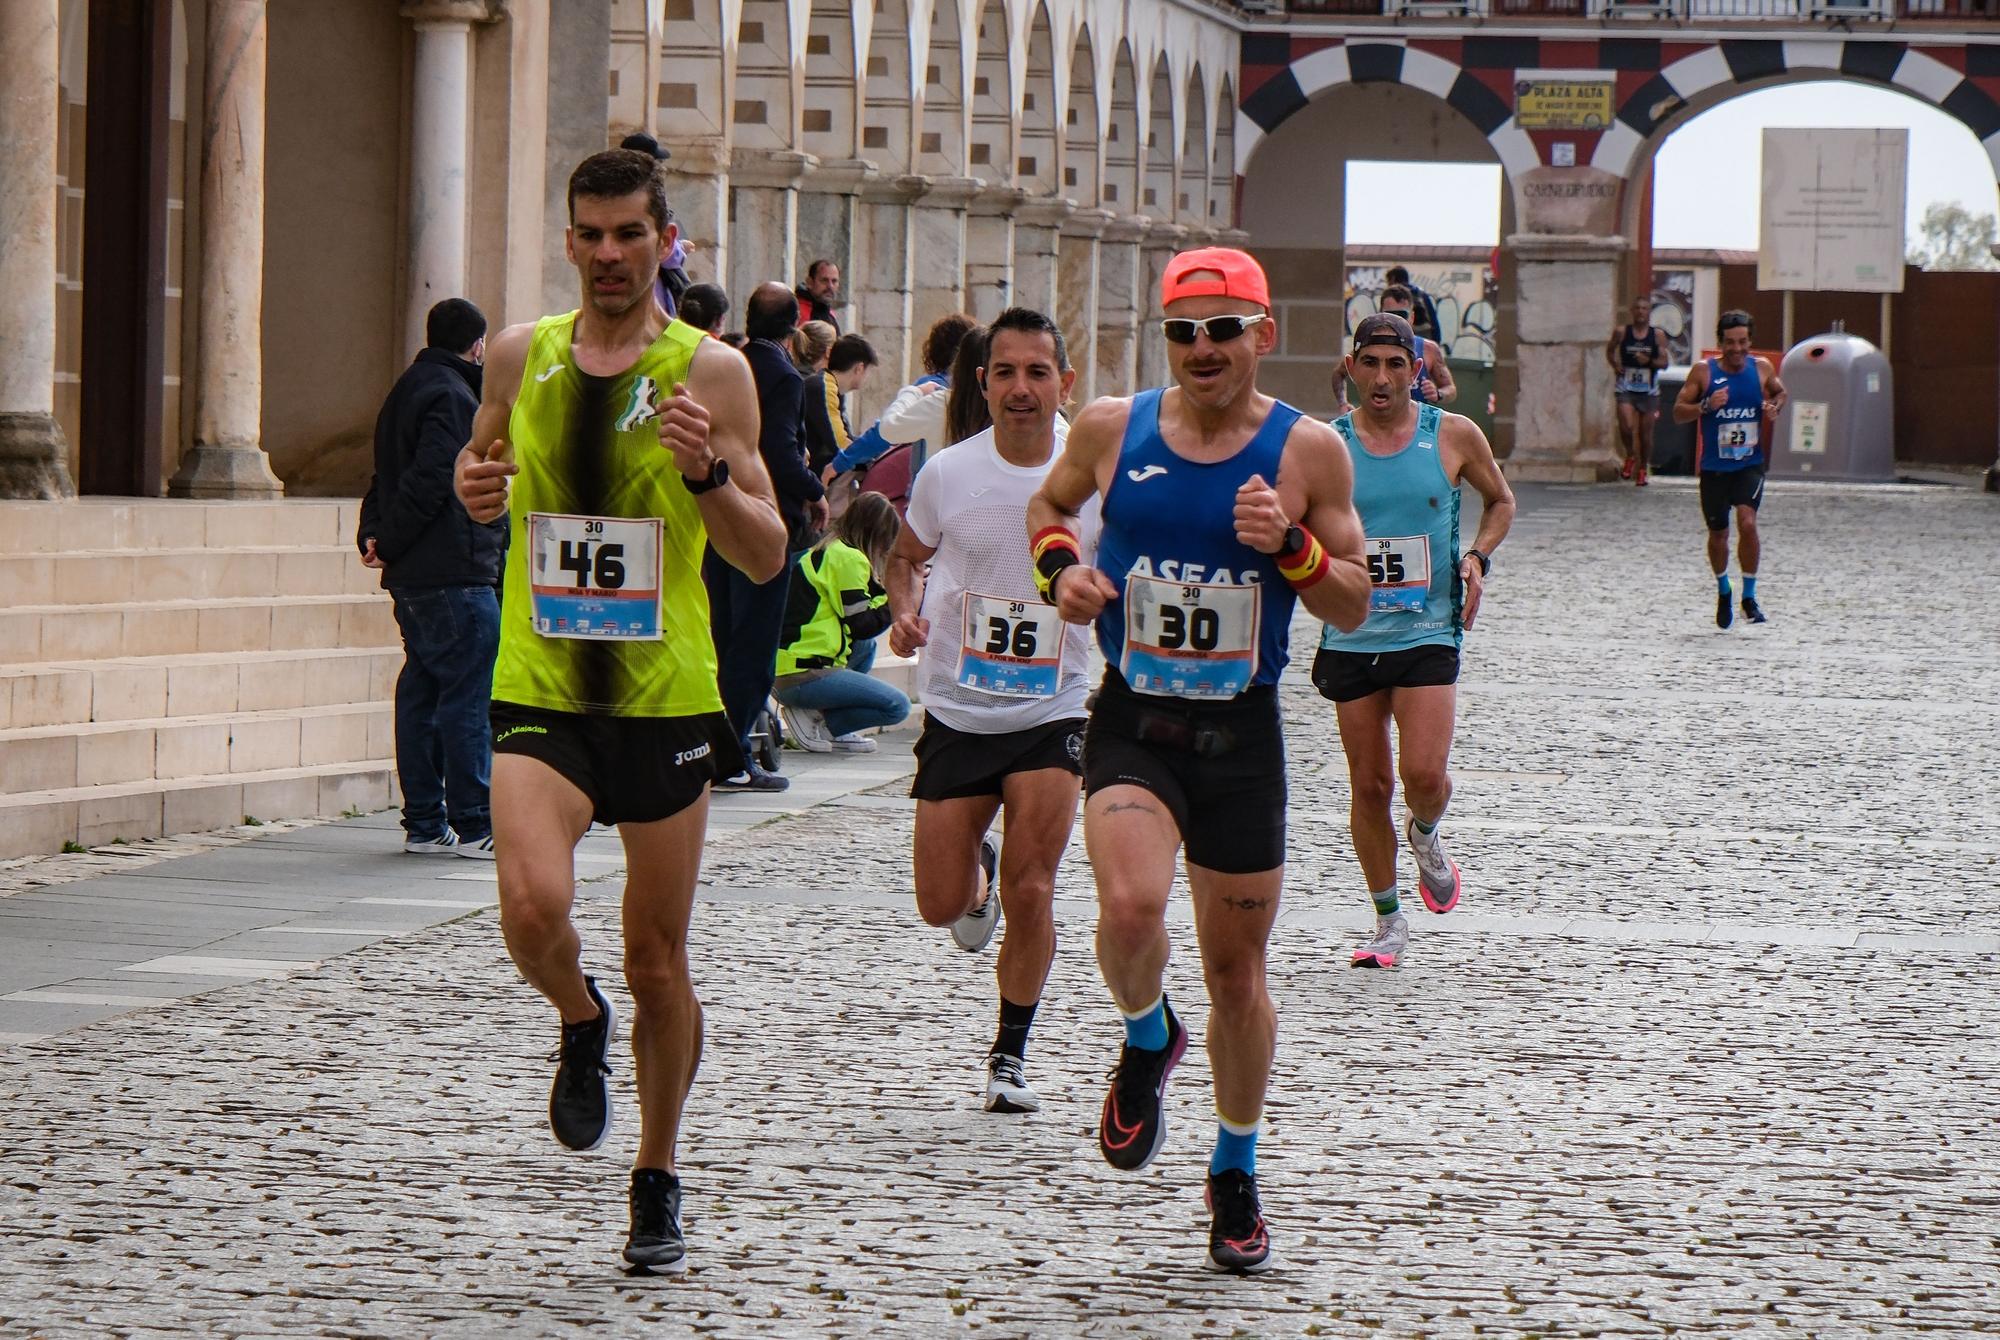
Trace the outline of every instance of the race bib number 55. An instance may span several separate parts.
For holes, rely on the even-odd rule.
[[[1004,697],[1038,699],[1054,697],[1059,686],[1061,653],[1064,627],[1053,605],[966,592],[963,601],[963,618],[957,682],[967,688]]]
[[[661,639],[661,521],[656,518],[628,519],[533,513],[527,519],[532,617],[536,633],[550,638],[649,641]]]
[[[1365,550],[1371,585],[1370,612],[1420,610],[1425,606],[1431,580],[1429,536],[1368,538]]]
[[[1231,699],[1249,687],[1255,677],[1261,604],[1255,585],[1183,584],[1130,573],[1125,589],[1125,632],[1120,671],[1135,692],[1198,699]]]

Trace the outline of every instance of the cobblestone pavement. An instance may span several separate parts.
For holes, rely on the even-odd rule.
[[[975,1085],[994,1010],[989,959],[954,952],[910,910],[906,856],[911,808],[887,767],[811,809],[717,823],[693,943],[710,1036],[683,1149],[693,1269],[674,1280],[617,1270],[631,1122],[596,1156],[562,1155],[540,1124],[554,1027],[507,965],[490,909],[242,984],[0,1051],[0,1335],[1343,1335],[2000,1334],[2000,803],[1998,509],[1965,490],[1773,487],[1765,508],[1767,627],[1716,631],[1692,488],[1666,480],[1651,489],[1529,489],[1470,647],[1448,839],[1468,875],[1463,911],[1418,921],[1406,966],[1391,974],[1346,971],[1365,903],[1344,834],[1345,786],[1331,714],[1297,675],[1285,694],[1293,765],[1293,861],[1272,964],[1282,1035],[1261,1171],[1282,1267],[1255,1281],[1202,1271],[1208,1075],[1198,1049],[1174,1083],[1168,1151],[1147,1174],[1113,1174],[1090,1140],[1119,1028],[1092,963],[1089,873],[1074,853],[1061,874],[1059,959],[1028,1060],[1045,1109],[1030,1119],[981,1115]],[[592,967],[613,968],[617,880],[600,873],[579,902]],[[1198,1037],[1207,1018],[1183,902],[1170,985]],[[253,863],[262,838],[197,859]],[[346,868],[328,837],[326,878]]]

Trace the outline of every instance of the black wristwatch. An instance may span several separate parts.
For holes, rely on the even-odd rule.
[[[729,482],[729,468],[726,460],[718,457],[713,460],[710,472],[706,479],[698,481],[684,476],[682,481],[690,494],[698,495],[720,487]]]
[[[1280,559],[1294,556],[1304,552],[1308,545],[1308,538],[1302,527],[1293,522],[1286,527],[1280,549],[1272,556]]]
[[[1475,559],[1480,563],[1483,577],[1490,575],[1491,565],[1490,557],[1476,548],[1468,549],[1465,556]]]

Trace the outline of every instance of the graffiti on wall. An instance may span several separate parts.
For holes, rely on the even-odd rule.
[[[1429,295],[1437,310],[1439,330],[1434,337],[1451,358],[1490,363],[1494,361],[1494,318],[1497,283],[1489,266],[1479,264],[1447,264],[1432,270],[1410,269],[1413,284]],[[1377,310],[1387,265],[1349,266],[1346,277],[1347,327],[1350,332],[1359,321]]]
[[[1695,271],[1691,269],[1655,270],[1650,321],[1666,335],[1672,363],[1678,366],[1690,365],[1693,354],[1693,310],[1695,298]]]

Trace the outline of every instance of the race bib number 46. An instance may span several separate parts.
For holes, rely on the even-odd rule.
[[[551,638],[650,641],[661,639],[661,522],[658,518],[627,519],[532,513],[526,518],[532,617],[536,633]]]
[[[1424,608],[1431,580],[1429,536],[1369,538],[1364,545],[1371,584],[1370,612],[1417,610]]]
[[[957,681],[963,687],[1004,697],[1038,699],[1054,697],[1059,686],[1063,625],[1053,605],[966,592],[964,596],[962,630]]]
[[[1131,573],[1127,578],[1125,594],[1125,633],[1120,670],[1133,690],[1154,695],[1201,699],[1229,699],[1243,692],[1255,679],[1261,602],[1255,585],[1183,584]]]

